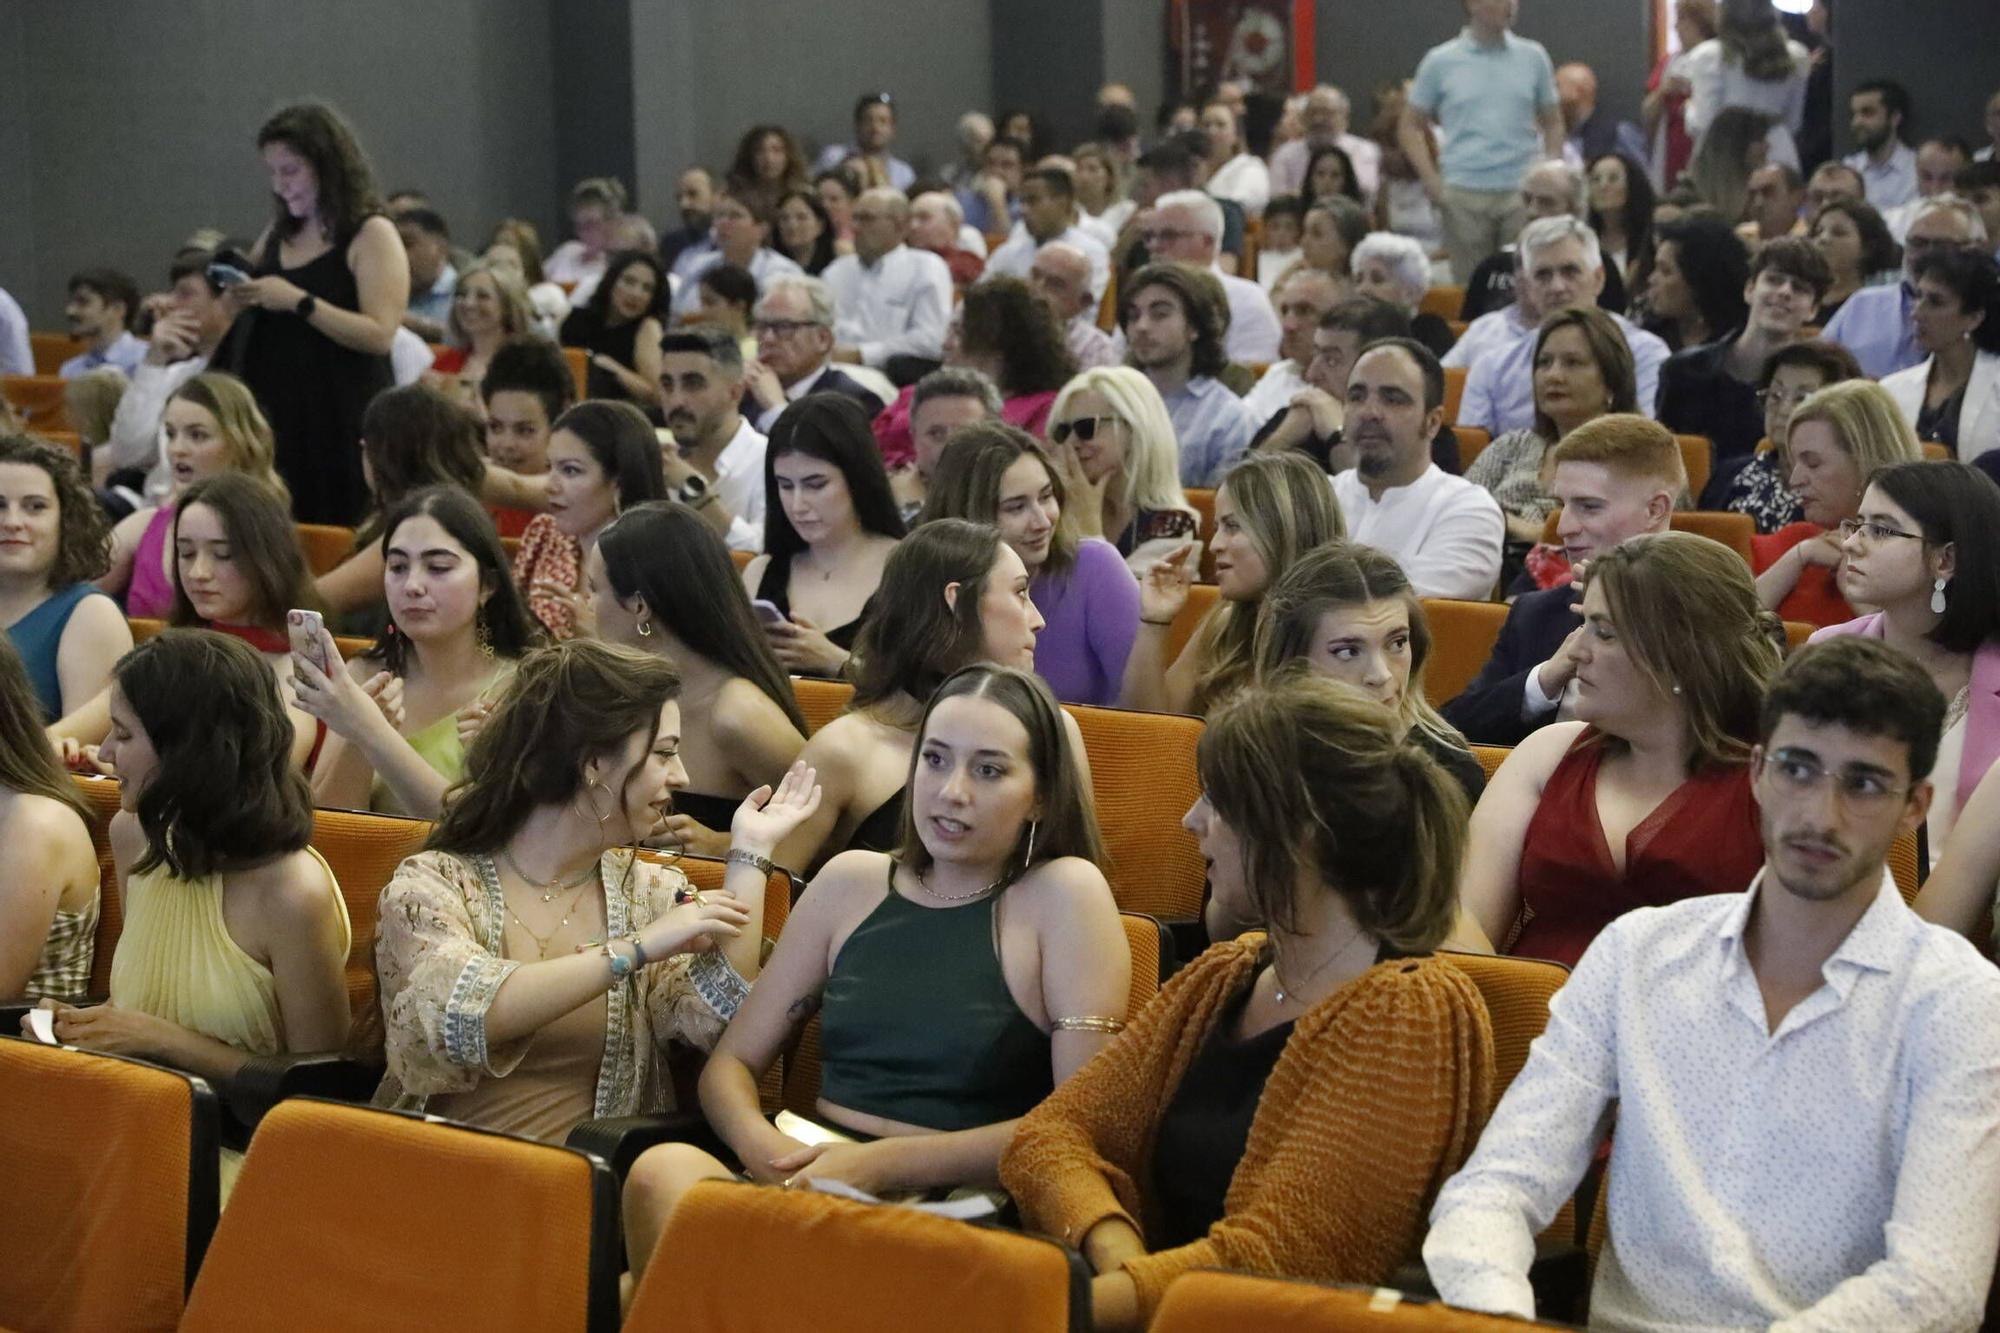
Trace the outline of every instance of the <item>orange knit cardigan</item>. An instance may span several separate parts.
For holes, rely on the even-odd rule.
[[[1147,1321],[1174,1277],[1194,1268],[1223,1268],[1276,1276],[1377,1284],[1417,1252],[1431,1199],[1468,1156],[1492,1105],[1495,1060],[1489,1016],[1478,990],[1466,974],[1434,956],[1381,962],[1300,1016],[1265,1086],[1220,1219],[1203,1240],[1127,1262]],[[1152,1154],[1160,1116],[1220,1014],[1265,961],[1261,935],[1213,946],[1166,986],[1117,1039],[1024,1119],[1001,1162],[1001,1176],[1028,1225],[1077,1245],[1097,1221],[1120,1216],[1148,1235]]]

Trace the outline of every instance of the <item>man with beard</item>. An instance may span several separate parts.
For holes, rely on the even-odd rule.
[[[1349,540],[1377,547],[1397,559],[1418,596],[1484,600],[1491,598],[1500,571],[1505,525],[1499,505],[1487,490],[1436,467],[1430,445],[1443,423],[1444,373],[1434,353],[1411,338],[1389,338],[1372,343],[1356,360],[1347,380],[1343,441],[1354,450],[1355,466],[1332,479]]]
[[[1916,152],[1902,141],[1901,132],[1911,110],[1908,92],[1889,79],[1864,82],[1850,96],[1850,133],[1857,150],[1841,160],[1860,174],[1864,181],[1868,202],[1885,215],[1916,197],[1918,187]]]
[[[1549,1024],[1463,1169],[1440,1191],[1423,1254],[1437,1292],[1454,1306],[1533,1317],[1528,1274],[1537,1223],[1551,1216],[1589,1166],[1617,1108],[1606,1182],[1610,1236],[1593,1280],[1592,1323],[1614,1328],[1969,1329],[1979,1324],[2000,1238],[2000,977],[1965,939],[1908,909],[1884,863],[1892,843],[1924,821],[1946,705],[1924,668],[1881,641],[1848,636],[1806,648],[1784,666],[1765,697],[1751,763],[1767,863],[1746,890],[1630,912],[1603,929],[1552,1002]]]
[[[669,495],[699,511],[735,550],[762,551],[765,506],[764,473],[766,438],[738,412],[745,370],[740,346],[725,330],[710,326],[696,326],[668,333],[661,339],[661,406],[676,443],[663,451],[663,468]]]

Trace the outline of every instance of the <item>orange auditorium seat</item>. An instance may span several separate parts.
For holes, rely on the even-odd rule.
[[[1735,550],[1748,565],[1752,562],[1751,539],[1755,533],[1755,523],[1748,515],[1732,512],[1707,511],[1677,511],[1671,516],[1670,525],[1673,530],[1693,533],[1711,538]]]
[[[83,353],[88,344],[63,333],[45,332],[30,332],[30,341],[35,375],[40,376],[57,376],[64,362]]]
[[[1200,719],[1187,716],[1065,704],[1078,725],[1090,763],[1093,795],[1106,852],[1105,873],[1120,908],[1169,920],[1189,920],[1199,915],[1205,892],[1205,864],[1196,838],[1180,826],[1181,818],[1200,793],[1195,751],[1204,727]]]
[[[752,551],[737,549],[731,549],[730,556],[736,567],[740,571],[748,566],[758,553]]]
[[[1447,320],[1458,320],[1464,304],[1465,290],[1461,285],[1431,286],[1420,301],[1419,312],[1431,314]]]
[[[1492,438],[1489,432],[1479,428],[1464,426],[1451,426],[1451,430],[1458,443],[1458,458],[1461,474],[1470,467],[1472,463],[1491,442]]]
[[[1210,584],[1215,582],[1213,543],[1215,532],[1214,505],[1216,491],[1212,488],[1186,488],[1183,493],[1188,502],[1196,511],[1199,523],[1196,535],[1202,543],[1197,581]]]
[[[344,973],[353,1014],[358,1022],[375,1003],[375,978],[372,953],[381,891],[405,859],[421,850],[432,826],[429,822],[357,811],[315,809],[312,844],[326,860],[337,881],[350,918],[352,941]]]
[[[1515,1333],[1525,1330],[1569,1327],[1464,1311],[1385,1288],[1327,1285],[1206,1270],[1184,1274],[1169,1286],[1151,1327],[1152,1333],[1339,1333]]]
[[[108,833],[109,820],[120,810],[120,784],[116,778],[72,773],[72,783],[91,809],[90,827],[100,869],[100,899],[99,916],[93,943],[93,961],[87,997],[100,998],[108,995],[110,966],[122,926],[122,894],[118,891],[115,864]]]
[[[1509,608],[1501,603],[1427,598],[1421,601],[1432,638],[1432,650],[1425,669],[1425,696],[1436,705],[1454,699],[1475,678],[1490,656]]]
[[[1218,602],[1219,593],[1214,583],[1197,583],[1191,587],[1188,602],[1174,620],[1169,630],[1166,658],[1169,665],[1176,660],[1191,638],[1201,621]]]
[[[1480,764],[1486,780],[1490,782],[1495,774],[1511,752],[1511,747],[1474,744],[1470,747],[1475,758]]]
[[[587,353],[584,349],[573,347],[564,347],[562,351],[573,380],[575,396],[578,401],[584,400],[587,393],[588,363]]]
[[[0,396],[16,409],[31,430],[73,430],[64,396],[65,381],[56,374],[26,376],[0,376]]]
[[[1712,473],[1713,463],[1713,447],[1710,440],[1705,436],[1676,435],[1676,439],[1680,447],[1688,479],[1688,494],[1690,503],[1698,502]]]
[[[1448,426],[1456,423],[1461,405],[1468,372],[1465,368],[1453,367],[1445,367],[1444,372],[1445,382],[1444,421]]]
[[[795,699],[807,723],[808,735],[815,733],[845,710],[853,695],[853,686],[847,682],[795,676],[791,678]]]
[[[309,569],[315,577],[323,575],[336,568],[356,551],[356,535],[353,529],[344,526],[303,523],[296,523],[295,529]]]

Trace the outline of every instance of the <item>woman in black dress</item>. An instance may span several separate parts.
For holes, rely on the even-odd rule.
[[[571,313],[560,328],[561,345],[584,349],[590,354],[585,397],[628,401],[646,411],[659,406],[660,339],[665,327],[669,296],[667,276],[655,255],[635,250],[614,254],[588,302]]]
[[[291,490],[294,516],[301,521],[352,525],[367,504],[360,452],[361,417],[372,396],[393,384],[389,351],[408,307],[408,262],[396,229],[382,213],[371,170],[351,131],[331,108],[315,102],[281,109],[262,126],[256,139],[274,191],[274,219],[252,249],[252,279],[228,287],[227,299],[239,315],[217,359],[250,386],[275,434],[277,469]]]

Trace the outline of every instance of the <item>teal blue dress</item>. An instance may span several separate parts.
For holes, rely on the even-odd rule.
[[[22,659],[28,677],[43,710],[45,721],[54,722],[64,714],[60,680],[57,668],[58,652],[63,634],[75,609],[88,597],[104,595],[91,583],[77,583],[54,593],[6,630],[10,641]]]

